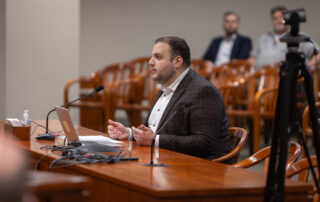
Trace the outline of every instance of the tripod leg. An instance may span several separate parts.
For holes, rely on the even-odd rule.
[[[294,92],[295,79],[295,75],[296,71],[287,63],[282,63],[280,66],[280,77],[275,117],[275,122],[273,134],[272,141],[270,156],[270,162],[268,170],[267,182],[265,190],[265,201],[270,201],[273,199],[276,201],[284,201],[284,185],[286,164],[287,160],[288,146],[288,139],[290,132],[290,113],[293,111],[291,106],[295,106],[295,103],[290,105],[287,103],[291,103],[293,97],[295,96]],[[281,152],[279,156],[277,155],[278,151]],[[275,189],[275,185],[277,185],[277,192]]]
[[[312,126],[314,143],[318,165],[320,165],[320,151],[319,128],[317,120],[317,112],[316,108],[315,101],[313,86],[313,82],[312,78],[305,65],[303,65],[301,69],[302,73],[304,77],[305,84],[305,88],[307,96],[308,103],[310,116]],[[310,167],[315,183],[318,193],[320,193],[319,184],[319,180],[316,180],[315,172],[314,171],[310,158],[309,153],[305,144],[306,143],[304,143],[307,156]],[[320,166],[318,166],[318,170],[320,174]],[[303,138],[304,137],[300,138],[303,139]]]
[[[275,120],[275,124],[273,130],[272,140],[271,144],[270,159],[268,168],[267,181],[265,189],[265,201],[271,201],[271,199],[275,192],[276,176],[276,171],[275,173],[277,158],[277,150],[279,143],[279,131],[280,109],[280,105],[283,92],[282,91],[284,90],[282,86],[282,82],[283,82],[280,78],[278,90],[278,95],[276,105]],[[283,69],[284,63],[282,63],[279,69]],[[280,76],[281,76],[281,71],[279,72]]]

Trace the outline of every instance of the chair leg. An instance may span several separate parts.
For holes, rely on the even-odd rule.
[[[253,120],[253,153],[255,153],[259,150],[260,146],[260,118],[259,116],[255,116]]]
[[[233,116],[231,116],[230,119],[229,127],[235,127],[236,125],[236,118]]]
[[[272,135],[273,121],[274,120],[265,120],[264,123],[264,142],[267,146],[269,144],[271,135]]]
[[[136,127],[140,125],[142,123],[140,111],[138,110],[127,110],[128,117],[131,125],[133,126],[137,126]]]

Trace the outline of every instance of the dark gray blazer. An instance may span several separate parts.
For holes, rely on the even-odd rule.
[[[183,102],[188,101],[192,102],[192,106],[179,111],[159,132],[160,138],[160,148],[167,149],[199,157],[210,159],[217,158],[227,153],[231,150],[230,135],[228,132],[228,119],[226,115],[224,104],[221,94],[214,85],[193,71],[191,69],[180,83],[174,93],[164,112],[159,124],[158,129],[162,126],[166,119],[170,117]],[[148,119],[153,107],[163,92],[161,90],[155,97],[147,118],[145,124],[148,127]]]

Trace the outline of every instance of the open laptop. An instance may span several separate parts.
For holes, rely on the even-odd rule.
[[[66,137],[67,137],[68,141],[68,143],[79,146],[79,148],[87,150],[93,152],[118,152],[122,151],[118,147],[110,146],[103,144],[98,143],[100,142],[90,141],[80,141],[79,137],[75,128],[71,120],[68,110],[65,108],[57,106],[55,106],[56,111],[62,127]]]

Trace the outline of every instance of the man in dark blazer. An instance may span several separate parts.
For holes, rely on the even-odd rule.
[[[246,59],[250,56],[250,52],[252,47],[251,39],[242,35],[238,34],[239,24],[240,19],[238,14],[234,12],[225,12],[224,15],[224,24],[225,36],[216,37],[212,41],[209,47],[202,58],[209,61],[216,66],[226,63],[233,59]]]
[[[229,152],[231,148],[230,134],[228,132],[228,119],[225,112],[224,103],[221,95],[214,85],[209,82],[193,71],[190,67],[190,50],[184,39],[176,37],[163,37],[156,40],[149,63],[153,80],[162,85],[160,92],[156,95],[145,124],[138,127],[126,128],[120,123],[109,120],[108,132],[111,137],[117,139],[126,139],[132,136],[139,145],[151,145],[153,138],[159,147],[199,157],[210,159],[217,158]],[[182,107],[187,103],[193,103],[188,107]]]

